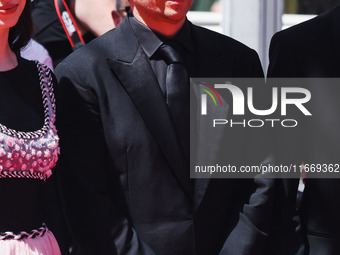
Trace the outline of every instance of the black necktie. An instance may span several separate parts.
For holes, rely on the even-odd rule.
[[[178,45],[170,44],[163,44],[158,50],[159,53],[168,66],[167,68],[166,81],[166,98],[170,113],[181,143],[186,159],[189,159],[190,126],[190,111],[189,104],[190,106],[189,87],[189,78],[186,70],[184,66],[183,59],[179,53],[180,49],[176,51],[175,48],[178,48]]]

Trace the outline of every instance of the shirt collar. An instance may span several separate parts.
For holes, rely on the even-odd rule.
[[[141,46],[145,52],[150,59],[153,55],[163,43],[168,40],[174,40],[180,43],[185,49],[191,53],[193,53],[193,42],[192,42],[189,22],[186,18],[185,22],[179,31],[172,37],[167,37],[156,32],[152,30],[146,26],[135,19],[132,14],[128,17],[133,30]]]

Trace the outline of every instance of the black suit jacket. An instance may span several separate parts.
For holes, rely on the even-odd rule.
[[[61,156],[57,173],[63,208],[79,254],[158,254],[162,255],[217,254],[261,254],[265,244],[269,222],[263,212],[268,210],[270,182],[260,179],[255,180],[260,190],[251,196],[255,189],[253,180],[200,180],[193,193],[188,168],[179,146],[164,98],[154,73],[146,56],[133,33],[128,18],[121,25],[73,53],[57,67],[56,72],[59,81],[58,126],[60,133]],[[263,74],[257,54],[252,50],[230,38],[190,24],[197,60],[197,76],[206,77],[261,77]],[[250,198],[252,205],[247,205]]]
[[[267,76],[274,77],[286,77],[331,78],[340,77],[340,6],[311,20],[275,34],[272,40],[270,48],[270,63]],[[312,98],[309,108],[314,116],[308,120],[303,121],[301,130],[278,144],[282,147],[289,148],[291,155],[294,155],[296,162],[314,163],[339,163],[340,139],[339,135],[340,125],[340,104],[337,98],[340,93],[339,85],[327,86],[325,82],[319,82],[317,86],[311,84],[307,88],[311,90]],[[339,231],[340,221],[338,216],[340,212],[340,181],[336,179],[307,179],[300,210],[302,225],[305,236],[306,254],[325,255],[340,254],[340,236]],[[284,203],[288,202],[290,207],[295,204],[297,182],[286,180],[284,185],[288,199]]]

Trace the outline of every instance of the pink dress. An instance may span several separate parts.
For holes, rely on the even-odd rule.
[[[58,158],[59,149],[57,132],[54,124],[55,118],[55,101],[53,91],[51,72],[48,68],[43,65],[36,62],[39,73],[40,85],[41,88],[45,114],[44,119],[44,126],[39,130],[32,132],[22,132],[10,129],[0,123],[0,179],[4,178],[21,179],[26,178],[38,180],[44,182],[52,173],[51,169],[54,167]],[[46,225],[42,222],[36,229],[26,230],[14,233],[10,231],[0,232],[0,255],[57,255],[61,254],[56,240],[51,231],[49,231]],[[0,207],[2,206],[0,199]]]

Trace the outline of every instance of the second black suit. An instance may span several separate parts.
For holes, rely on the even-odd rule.
[[[333,10],[308,21],[278,33],[273,37],[270,49],[270,64],[267,76],[274,77],[311,78],[331,78],[340,77],[340,6]],[[340,94],[340,87],[337,85],[329,87],[320,81],[318,85],[311,88],[312,96],[310,108],[314,116],[306,123],[304,128],[299,135],[286,139],[285,143],[292,153],[298,161],[308,163],[312,162],[319,163],[327,162],[332,164],[339,163],[340,139],[340,106],[338,98]],[[331,255],[340,253],[340,236],[339,232],[340,222],[338,215],[340,214],[340,179],[307,179],[300,210],[302,225],[305,236],[306,254],[317,255]],[[295,205],[297,182],[287,181],[286,191],[291,205]]]

